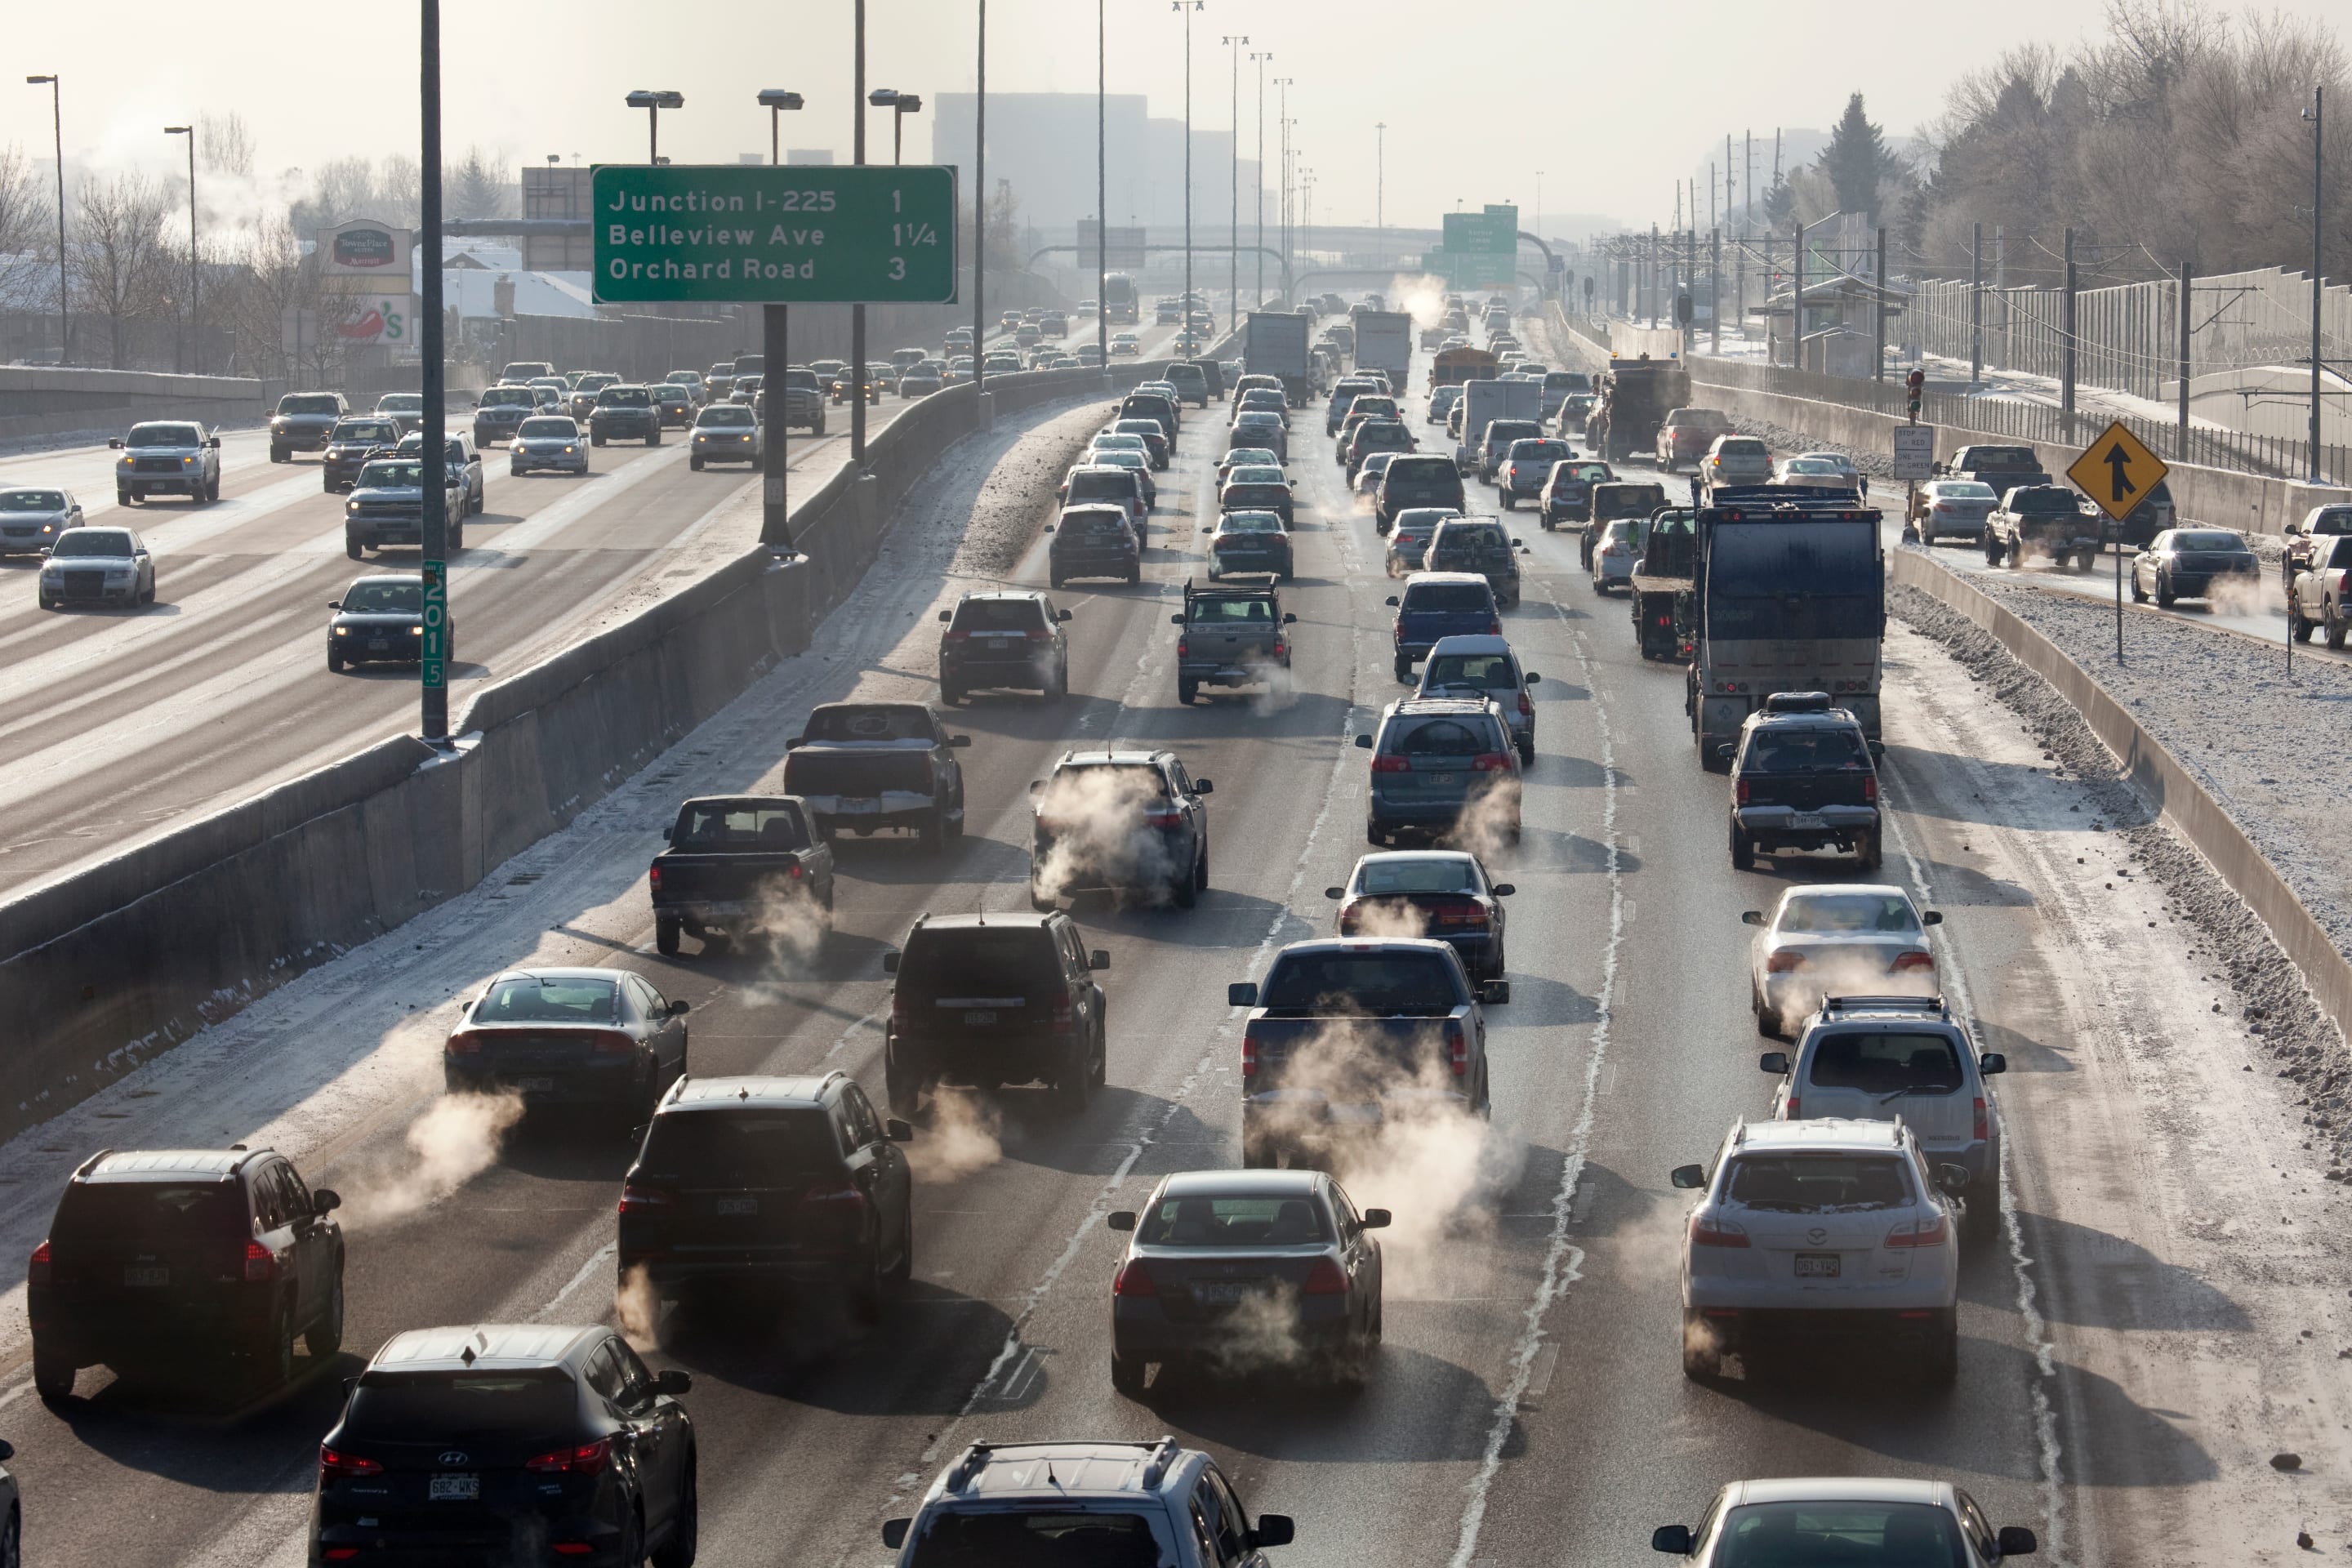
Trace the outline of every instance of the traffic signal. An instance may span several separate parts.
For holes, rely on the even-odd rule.
[[[1679,293],[1675,300],[1675,316],[1678,325],[1687,327],[1692,324],[1695,313],[1692,297],[1687,293]]]
[[[1916,423],[1921,411],[1924,391],[1925,376],[1923,369],[1915,368],[1906,377],[1907,405],[1909,417]]]

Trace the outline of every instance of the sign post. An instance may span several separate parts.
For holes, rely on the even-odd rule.
[[[2123,547],[2119,528],[2128,515],[2168,473],[2168,467],[2120,421],[2115,421],[2085,447],[2067,471],[2067,478],[2118,526],[2115,584],[2116,659],[2123,662]],[[2292,658],[2290,637],[2289,669]]]
[[[1903,533],[1906,540],[1913,538],[1916,530],[1916,505],[1917,482],[1930,479],[1933,473],[1934,426],[1913,424],[1893,427],[1894,439],[1892,477],[1906,483],[1906,514]]]

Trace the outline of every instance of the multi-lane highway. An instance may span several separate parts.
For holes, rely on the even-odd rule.
[[[1622,604],[1591,593],[1571,542],[1520,513],[1528,585],[1505,630],[1541,681],[1523,843],[1496,868],[1513,881],[1513,1002],[1490,1012],[1495,1122],[1485,1172],[1400,1160],[1357,1179],[1357,1201],[1392,1208],[1385,1346],[1366,1392],[1181,1380],[1131,1402],[1109,1386],[1107,1284],[1120,1242],[1102,1223],[1165,1172],[1237,1163],[1239,1038],[1223,983],[1258,975],[1276,945],[1329,930],[1322,892],[1363,850],[1363,732],[1395,696],[1379,542],[1330,461],[1318,408],[1293,416],[1299,509],[1293,690],[1176,706],[1169,606],[1201,561],[1224,409],[1192,412],[1136,587],[1070,588],[1071,696],[978,699],[950,720],[966,733],[970,836],[936,862],[899,841],[842,845],[836,931],[812,963],[655,952],[644,868],[679,796],[772,784],[808,706],[853,695],[935,700],[936,609],[963,588],[1046,583],[1041,545],[998,580],[971,572],[968,534],[1051,520],[1045,475],[1100,408],[976,439],[818,641],[610,799],[470,895],[309,976],[0,1152],[0,1251],[37,1242],[62,1176],[93,1147],[273,1141],[351,1205],[346,1353],[254,1411],[83,1374],[79,1397],[45,1408],[25,1384],[20,1289],[0,1299],[1,1419],[29,1498],[27,1548],[44,1564],[299,1563],[317,1444],[341,1405],[338,1379],[399,1328],[486,1320],[599,1321],[615,1313],[611,1245],[625,1140],[572,1123],[522,1128],[496,1151],[436,1119],[437,1050],[457,998],[500,967],[532,960],[621,964],[690,1002],[695,1073],[850,1071],[878,1095],[883,952],[919,912],[1024,908],[1029,784],[1069,745],[1166,746],[1211,780],[1211,889],[1193,911],[1078,909],[1088,943],[1109,949],[1109,1089],[1074,1121],[1015,1089],[982,1125],[919,1134],[915,1282],[870,1331],[810,1308],[767,1320],[626,1317],[657,1363],[693,1373],[705,1561],[878,1562],[878,1528],[971,1439],[1173,1434],[1214,1452],[1252,1505],[1300,1520],[1282,1563],[1641,1563],[1652,1524],[1696,1519],[1721,1481],[1754,1474],[1895,1474],[1955,1479],[2063,1562],[2177,1561],[2183,1540],[2286,1542],[2297,1516],[2341,1551],[2343,1485],[2322,1476],[2294,1495],[2270,1452],[2320,1452],[2352,1410],[2336,1367],[2345,1246],[2305,1198],[2281,1215],[2275,1182],[2327,1191],[2294,1146],[2292,1108],[2208,1003],[2196,933],[2129,879],[2129,851],[2022,731],[1921,638],[1895,632],[1887,684],[1889,873],[1940,909],[1945,984],[2009,1060],[2008,1247],[1969,1263],[1959,1381],[1948,1394],[1837,1358],[1709,1388],[1681,1377],[1675,1287],[1684,1202],[1665,1176],[1769,1104],[1747,998],[1745,909],[1848,868],[1796,858],[1735,874],[1724,852],[1725,782],[1698,769],[1681,708],[1682,670],[1638,658]],[[739,486],[656,454],[618,469],[647,477],[560,531],[593,559],[460,632],[468,661],[533,645],[556,606],[609,592]],[[309,621],[343,567],[320,558],[272,591],[288,624],[254,656],[288,672],[268,696],[229,688],[145,749],[262,742],[271,713],[353,707],[315,666]],[[324,512],[243,522],[273,542],[209,571],[223,593],[324,530]],[[476,579],[497,579],[532,516],[494,488]],[[82,787],[63,801],[72,816],[137,791]],[[258,498],[283,476],[246,461],[231,488]],[[89,669],[79,700],[97,704],[123,672]],[[409,689],[383,682],[384,725]]]

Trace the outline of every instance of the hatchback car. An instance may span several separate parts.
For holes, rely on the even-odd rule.
[[[1717,1375],[1724,1354],[1739,1353],[1748,1370],[1776,1351],[1811,1342],[1844,1360],[1874,1340],[1931,1386],[1949,1385],[1958,1375],[1958,1212],[1953,1197],[1968,1185],[1968,1172],[1954,1163],[1931,1168],[1904,1121],[1832,1119],[1734,1123],[1710,1166],[1685,1165],[1671,1172],[1672,1185],[1701,1194],[1686,1218],[1681,1264],[1682,1352],[1685,1375],[1703,1382]]]
[[[1189,1363],[1244,1373],[1296,1368],[1354,1383],[1370,1376],[1383,1331],[1381,1248],[1371,1232],[1388,1226],[1391,1215],[1378,1207],[1360,1214],[1338,1183],[1321,1171],[1188,1171],[1162,1178],[1140,1211],[1114,1211],[1106,1217],[1109,1228],[1130,1237],[1110,1287],[1113,1387],[1130,1396],[1142,1393],[1150,1364]]]
[[[1114,504],[1087,503],[1065,509],[1055,523],[1047,525],[1050,583],[1056,589],[1079,577],[1112,578],[1136,584],[1140,579],[1140,545],[1126,509]]]
[[[1058,700],[1068,688],[1068,647],[1064,625],[1071,618],[1068,610],[1056,611],[1048,598],[1035,592],[1007,591],[961,595],[954,609],[940,611],[940,684],[942,701],[951,705],[962,702],[973,689],[1003,688],[1037,690],[1049,700]]]
[[[1406,835],[1439,840],[1467,829],[1474,837],[1516,846],[1520,837],[1521,769],[1507,726],[1496,704],[1483,699],[1405,699],[1385,709],[1376,734],[1359,733],[1355,744],[1371,752],[1366,828],[1367,842],[1384,847]]]
[[[72,492],[60,489],[42,487],[0,489],[0,556],[17,554],[43,554],[50,551],[62,532],[83,525],[84,510]]]
[[[1180,759],[1167,751],[1066,752],[1049,776],[1030,784],[1034,804],[1030,840],[1030,896],[1033,906],[1043,910],[1082,891],[1107,891],[1190,910],[1209,885],[1210,826],[1206,797],[1214,792],[1212,780],[1192,778]]]
[[[883,969],[895,977],[885,1036],[884,1062],[887,1104],[899,1116],[914,1117],[940,1083],[961,1084],[989,1094],[1004,1085],[1045,1084],[1066,1112],[1081,1112],[1107,1080],[1107,998],[1093,975],[1109,967],[1108,952],[1086,949],[1077,928],[1066,912],[919,917],[898,948],[883,955]]]
[[[329,608],[335,612],[328,625],[326,659],[329,671],[340,671],[348,664],[376,662],[415,663],[422,658],[424,623],[424,586],[421,574],[390,574],[360,577]],[[454,625],[445,620],[444,658],[455,658]]]
[[[1650,1537],[1654,1551],[1685,1557],[1700,1568],[1726,1568],[1760,1563],[1834,1563],[1858,1568],[1984,1568],[2038,1551],[2036,1532],[2022,1526],[1992,1527],[1973,1497],[1944,1481],[1823,1476],[1737,1481],[1725,1485],[1696,1530],[1682,1523],[1658,1526]]]
[[[898,1145],[914,1137],[906,1121],[882,1120],[858,1084],[841,1071],[811,1076],[679,1079],[658,1101],[624,1184],[618,1208],[616,1264],[623,1289],[637,1276],[665,1301],[698,1291],[730,1293],[814,1286],[837,1292],[855,1318],[877,1321],[887,1292],[911,1278],[914,1248],[910,1168]]]
[[[112,605],[133,607],[153,604],[156,592],[155,564],[141,536],[128,528],[82,526],[60,535],[50,547],[37,577],[37,603],[44,610],[68,605]]]
[[[1935,994],[1938,989],[1937,959],[1926,931],[1942,921],[1939,910],[1920,911],[1906,890],[1894,885],[1834,883],[1801,885],[1785,889],[1772,911],[1745,910],[1742,921],[1757,930],[1750,942],[1751,1007],[1760,1034],[1778,1039],[1811,1013],[1825,996],[1839,994]]]
[[[310,1552],[312,1564],[541,1559],[597,1568],[636,1568],[649,1557],[666,1568],[690,1568],[698,1533],[695,1430],[679,1399],[691,1386],[685,1371],[651,1372],[616,1331],[601,1325],[482,1324],[403,1331],[385,1342],[351,1385],[341,1416],[320,1444]]]
[[[1281,515],[1270,510],[1246,510],[1222,512],[1205,544],[1208,579],[1213,582],[1234,574],[1267,573],[1279,581],[1291,581],[1296,567],[1293,543]],[[1230,489],[1245,489],[1253,487],[1236,486]]]
[[[200,1368],[241,1368],[267,1391],[291,1382],[298,1338],[318,1365],[338,1352],[344,1329],[343,1235],[330,1215],[341,1200],[331,1189],[310,1190],[290,1162],[272,1150],[101,1152],[79,1166],[61,1194],[47,1237],[30,1255],[26,1296],[36,1392],[49,1403],[70,1396],[79,1367],[104,1363],[121,1374]]]
[[[1466,973],[1475,980],[1502,979],[1507,972],[1507,911],[1503,901],[1516,892],[1513,884],[1494,882],[1476,856],[1465,850],[1382,851],[1360,857],[1347,885],[1325,889],[1326,897],[1338,901],[1334,934],[1343,938],[1405,934],[1440,939],[1454,948]]]
[[[1882,830],[1874,749],[1852,711],[1832,706],[1826,693],[1778,693],[1744,721],[1739,742],[1718,748],[1732,774],[1729,839],[1733,868],[1751,869],[1755,854],[1788,849],[1835,848],[1853,855],[1861,870],[1875,870],[1882,858]]]
[[[697,414],[689,441],[688,468],[698,470],[710,464],[740,462],[757,466],[763,458],[763,434],[751,409],[745,405],[724,402],[709,404]]]
[[[1523,766],[1533,764],[1536,752],[1536,712],[1529,689],[1541,677],[1522,669],[1509,642],[1497,635],[1444,637],[1429,651],[1415,698],[1482,697],[1495,703],[1506,717]]]
[[[583,474],[590,472],[589,442],[570,416],[546,415],[525,419],[509,446],[509,473],[518,477],[540,469]]]
[[[614,969],[549,967],[502,972],[465,1007],[444,1048],[445,1086],[449,1093],[516,1092],[528,1107],[584,1105],[625,1113],[635,1125],[671,1082],[686,1075],[688,1058],[688,1003],[668,1000],[635,973]]]
[[[2160,605],[2168,606],[2179,598],[2212,598],[2233,588],[2242,592],[2254,588],[2261,575],[2261,563],[2242,535],[2219,529],[2169,529],[2157,534],[2147,548],[2133,557],[2126,569],[2133,600],[2143,604],[2152,597]]]

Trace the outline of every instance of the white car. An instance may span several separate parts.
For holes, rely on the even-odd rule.
[[[1619,586],[1629,587],[1634,568],[1643,550],[1647,521],[1642,519],[1620,519],[1610,521],[1593,551],[1591,569],[1593,590],[1605,594]]]
[[[1376,451],[1367,455],[1358,470],[1351,487],[1353,494],[1358,500],[1369,502],[1376,493],[1381,479],[1391,461],[1400,454],[1394,451]]]
[[[1874,1478],[1819,1477],[1734,1481],[1723,1487],[1697,1529],[1679,1524],[1658,1526],[1651,1534],[1653,1550],[1686,1558],[1699,1568],[1753,1563],[1852,1563],[1860,1568],[1910,1568],[1914,1564],[1934,1564],[1940,1568],[1983,1568],[2039,1551],[2035,1531],[2023,1526],[1992,1527],[1976,1500],[1947,1482]]]
[[[1977,480],[1946,479],[1932,481],[1920,487],[1912,509],[1912,530],[1929,545],[1947,536],[1957,534],[1972,543],[1983,542],[1988,515],[1999,505],[1999,499],[1990,485]]]
[[[575,421],[568,416],[541,415],[524,419],[510,445],[510,475],[520,476],[536,469],[542,469],[586,474],[590,471],[587,440]]]
[[[1772,480],[1773,465],[1766,443],[1757,437],[1730,434],[1717,437],[1697,467],[1697,480],[1708,487],[1763,485]]]
[[[1787,889],[1769,918],[1759,910],[1744,911],[1742,921],[1759,928],[1750,942],[1751,1004],[1759,1035],[1780,1039],[1831,994],[1934,996],[1939,989],[1936,957],[1925,928],[1942,923],[1939,910],[1919,911],[1906,890],[1892,884],[1804,884]]]
[[[1861,493],[1867,494],[1867,480],[1846,454],[1831,451],[1811,451],[1796,454],[1797,460],[1827,463],[1834,467]]]
[[[1848,491],[1856,488],[1855,479],[1837,463],[1818,457],[1799,457],[1783,459],[1778,466],[1770,480],[1774,485],[1803,487]]]
[[[1958,1376],[1958,1211],[1951,1197],[1968,1185],[1968,1173],[1957,1164],[1931,1169],[1904,1122],[1832,1119],[1734,1123],[1710,1168],[1686,1164],[1671,1172],[1672,1185],[1701,1194],[1686,1219],[1681,1275],[1682,1350],[1685,1375],[1702,1382],[1718,1375],[1724,1354],[1738,1353],[1748,1370],[1777,1349],[1816,1342],[1842,1360],[1876,1341],[1931,1386],[1948,1386]]]
[[[50,486],[0,489],[0,554],[47,554],[59,534],[83,524],[84,510],[70,491]]]
[[[64,605],[116,604],[131,608],[154,603],[156,585],[154,563],[140,535],[127,528],[85,526],[68,531],[52,546],[37,578],[37,601],[45,611]]]

